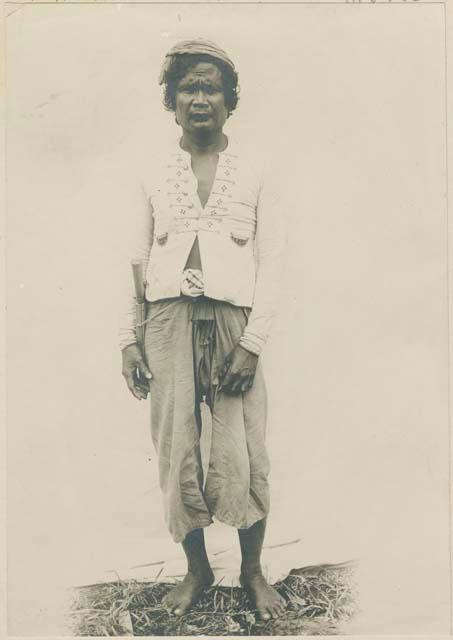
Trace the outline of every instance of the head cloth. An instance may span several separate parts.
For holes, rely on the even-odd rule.
[[[163,84],[166,80],[167,74],[176,56],[188,54],[192,55],[197,54],[203,54],[208,55],[215,59],[221,60],[231,68],[235,72],[234,64],[226,52],[211,41],[200,38],[197,39],[181,41],[171,48],[167,53],[159,75],[159,84]]]

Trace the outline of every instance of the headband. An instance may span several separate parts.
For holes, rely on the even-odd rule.
[[[159,83],[160,85],[166,82],[168,72],[172,65],[177,55],[194,55],[201,54],[208,55],[213,58],[222,61],[226,64],[235,72],[234,64],[225,51],[210,41],[201,38],[199,39],[181,41],[170,49],[166,55],[159,76]]]

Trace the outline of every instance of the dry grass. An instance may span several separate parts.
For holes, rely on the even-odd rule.
[[[125,626],[125,621],[132,621],[133,635],[141,636],[152,635],[216,635],[333,635],[338,633],[338,625],[352,617],[355,609],[354,563],[347,563],[340,565],[327,565],[294,570],[282,581],[273,585],[287,601],[287,608],[283,616],[275,621],[265,622],[258,620],[243,588],[215,586],[208,590],[201,600],[185,615],[179,618],[168,613],[161,604],[163,596],[174,586],[168,584],[131,581],[94,585],[78,589],[73,609],[70,613],[72,634],[83,636],[118,635],[132,635],[132,629]]]

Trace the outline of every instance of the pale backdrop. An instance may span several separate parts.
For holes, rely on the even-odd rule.
[[[57,634],[56,604],[64,586],[86,583],[111,569],[122,571],[172,554],[178,563],[179,549],[167,541],[148,427],[148,407],[131,399],[121,378],[116,313],[125,291],[130,216],[134,198],[128,186],[139,156],[176,130],[172,115],[164,112],[156,79],[163,54],[177,39],[201,35],[217,41],[236,60],[242,88],[240,105],[226,133],[270,144],[281,183],[281,208],[289,217],[290,233],[282,306],[264,360],[270,398],[269,446],[272,462],[273,511],[269,526],[269,544],[299,539],[296,557],[274,554],[268,565],[273,576],[285,567],[359,558],[362,612],[351,633],[447,633],[449,624],[448,509],[447,321],[443,9],[438,5],[255,5],[57,6],[10,6],[7,26],[8,118],[8,375],[8,561],[9,631],[17,635]],[[211,531],[211,545],[235,543],[232,531]]]

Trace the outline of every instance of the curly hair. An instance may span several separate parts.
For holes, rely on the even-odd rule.
[[[174,112],[176,109],[176,96],[177,86],[180,80],[185,76],[189,69],[200,62],[208,62],[214,64],[221,72],[226,106],[228,111],[228,115],[232,114],[238,104],[239,96],[238,74],[226,63],[207,54],[185,54],[175,56],[165,74],[164,81],[164,91],[163,102],[166,109]]]

